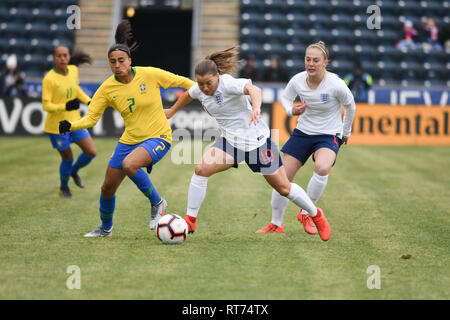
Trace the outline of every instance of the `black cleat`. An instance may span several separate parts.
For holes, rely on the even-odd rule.
[[[71,198],[69,199],[73,198],[73,197],[69,188],[60,188],[59,193],[61,197],[66,198]]]
[[[71,175],[74,181],[74,182],[78,187],[82,188],[86,187],[85,186],[82,180],[78,174],[76,173],[72,173],[72,175]]]

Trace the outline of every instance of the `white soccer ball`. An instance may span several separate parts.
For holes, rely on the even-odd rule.
[[[157,236],[163,243],[168,244],[179,244],[183,243],[187,236],[188,232],[188,226],[186,222],[183,218],[178,215],[174,214],[167,214],[161,217],[157,225]]]

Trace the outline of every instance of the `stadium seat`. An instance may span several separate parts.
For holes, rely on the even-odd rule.
[[[288,9],[286,5],[286,1],[284,0],[264,0],[264,11],[268,13],[282,13],[284,14],[288,12]]]
[[[262,13],[250,12],[245,12],[241,14],[240,24],[241,22],[241,28],[248,27],[257,27],[261,28],[264,27],[265,23],[264,15]]]
[[[265,58],[265,53],[263,49],[263,45],[261,43],[257,42],[241,42],[240,50],[241,56],[245,58],[250,56],[251,55],[255,56],[256,59],[261,59]]]
[[[309,20],[307,15],[303,13],[288,13],[286,16],[287,23],[289,28],[300,29],[307,28],[311,27],[309,25]]]
[[[310,12],[312,13],[319,14],[324,14],[328,15],[332,14],[332,9],[334,8],[330,5],[330,1],[326,0],[311,0],[313,1],[309,1]]]
[[[329,28],[329,27],[333,28],[333,23],[334,22],[330,21],[330,16],[326,14],[320,13],[312,13],[308,15],[309,22],[309,26],[312,27],[316,29],[321,29],[325,30]]]
[[[264,33],[266,37],[266,42],[287,43],[290,37],[286,30],[287,29],[277,28],[264,28]]]
[[[254,27],[245,27],[247,28],[242,28],[241,31],[240,36],[241,42],[260,42],[265,40],[265,35],[263,29]]]
[[[265,13],[264,16],[264,23],[265,27],[281,27],[285,28],[289,26],[289,22],[287,19],[285,14],[277,13]]]
[[[260,13],[260,14],[264,13],[264,7],[265,5],[264,0],[242,0],[241,3],[241,10],[242,12],[255,13]]]

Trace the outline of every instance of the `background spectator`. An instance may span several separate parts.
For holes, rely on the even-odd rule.
[[[277,57],[276,56],[272,56],[270,62],[270,66],[265,69],[263,74],[262,81],[269,82],[285,82],[289,81],[289,77],[287,73],[280,65]]]
[[[0,94],[6,96],[26,96],[26,92],[23,87],[24,81],[22,74],[18,68],[16,55],[13,54],[8,57],[6,63],[6,68],[3,73],[1,77],[0,84]]]
[[[239,72],[239,77],[242,78],[252,79],[254,81],[259,81],[260,79],[260,72],[256,66],[256,63],[253,56],[249,56],[244,66]]]
[[[373,77],[368,73],[363,71],[362,67],[359,61],[354,62],[353,73],[347,74],[344,78],[344,80],[354,96],[355,102],[368,102],[368,92],[371,87],[373,83]]]
[[[443,49],[443,48],[438,38],[439,34],[439,30],[433,18],[427,18],[426,22],[421,26],[420,33],[421,38],[423,45],[428,45],[436,49]]]
[[[413,23],[409,20],[405,21],[404,26],[401,32],[400,40],[397,42],[396,47],[399,49],[408,48],[413,49],[417,48],[417,47],[419,40],[419,34],[417,30],[413,27]]]

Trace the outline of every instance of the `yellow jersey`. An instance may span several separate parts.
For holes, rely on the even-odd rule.
[[[65,76],[57,72],[55,68],[54,68],[47,73],[42,82],[42,104],[43,108],[47,113],[45,123],[44,131],[48,133],[59,134],[59,122],[63,120],[74,121],[80,119],[80,114],[78,110],[67,111],[65,106],[68,101],[78,98],[82,102],[87,104],[92,99],[88,96],[87,96],[79,86],[78,68],[74,65],[67,65],[68,72]]]
[[[125,129],[119,141],[126,144],[133,145],[141,142],[150,138],[160,138],[172,144],[172,130],[163,110],[160,87],[166,88],[171,87],[181,87],[187,89],[194,85],[193,81],[189,79],[158,68],[150,67],[132,67],[134,74],[133,80],[126,84],[121,82],[113,75],[106,80],[97,90],[92,99],[86,116],[79,120],[71,123],[71,131],[83,129],[94,126],[98,121],[108,106],[118,111],[121,115],[124,121]]]

